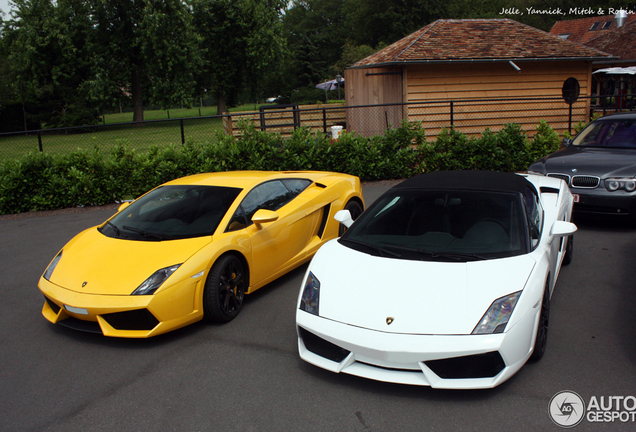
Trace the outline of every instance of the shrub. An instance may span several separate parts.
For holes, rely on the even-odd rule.
[[[197,173],[237,170],[315,170],[343,172],[359,176],[363,180],[376,180],[406,178],[421,172],[458,169],[512,171],[524,169],[535,160],[559,148],[558,135],[544,121],[538,125],[535,137],[530,142],[517,124],[509,124],[496,133],[486,130],[479,138],[470,138],[455,129],[444,129],[434,142],[427,142],[425,132],[420,123],[403,122],[400,127],[388,129],[384,135],[368,139],[355,133],[344,133],[336,140],[322,133],[313,134],[308,128],[298,128],[287,138],[257,130],[252,123],[244,121],[239,124],[241,135],[237,137],[217,134],[207,142],[195,142],[188,140],[185,144],[151,148],[148,152],[138,153],[122,141],[108,153],[96,148],[90,151],[79,151],[64,155],[53,155],[35,152],[16,160],[0,163],[0,214],[4,214],[89,205],[99,205],[136,197],[169,180]]]

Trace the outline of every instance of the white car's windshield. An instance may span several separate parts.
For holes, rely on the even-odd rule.
[[[526,209],[521,194],[509,192],[442,190],[411,190],[391,191],[372,205],[340,239],[341,244],[363,252],[375,255],[401,259],[467,261],[507,257],[526,253],[529,236]]]
[[[218,225],[241,190],[237,188],[206,186],[178,185],[180,186],[162,186],[150,192],[137,200],[108,222],[101,229],[102,234],[112,237],[133,240],[158,241],[205,236],[213,234]]]

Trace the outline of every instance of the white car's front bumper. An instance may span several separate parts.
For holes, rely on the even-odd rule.
[[[425,335],[388,333],[361,328],[322,318],[297,309],[298,343],[300,357],[307,362],[336,373],[341,372],[380,381],[454,389],[492,388],[507,380],[523,366],[531,354],[535,338],[539,308],[536,308],[505,333],[490,335]]]

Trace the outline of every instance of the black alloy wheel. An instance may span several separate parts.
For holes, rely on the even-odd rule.
[[[241,260],[234,255],[225,255],[218,260],[213,266],[207,279],[203,295],[203,301],[204,315],[207,320],[215,322],[228,322],[235,318],[241,310],[245,293],[247,286],[247,276],[245,268]]]

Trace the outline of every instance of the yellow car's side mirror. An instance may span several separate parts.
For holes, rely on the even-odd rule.
[[[120,212],[129,206],[132,203],[127,201],[128,202],[124,202],[119,206],[118,211],[119,212]]]
[[[253,223],[255,223],[260,229],[260,225],[265,223],[272,222],[278,220],[279,216],[276,212],[270,210],[260,209],[253,215],[251,219]]]

